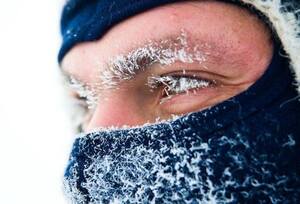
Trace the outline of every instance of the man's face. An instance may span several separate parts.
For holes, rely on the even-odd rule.
[[[241,8],[230,4],[211,1],[197,1],[172,4],[157,8],[130,18],[115,26],[99,41],[83,43],[72,49],[63,60],[62,67],[66,73],[82,83],[90,91],[84,96],[91,99],[93,107],[87,113],[88,119],[84,125],[86,131],[97,128],[113,126],[118,127],[125,125],[133,126],[165,119],[169,119],[176,115],[180,115],[204,109],[217,104],[238,94],[245,90],[261,76],[270,63],[273,51],[270,33],[264,24],[258,20],[256,16]]]

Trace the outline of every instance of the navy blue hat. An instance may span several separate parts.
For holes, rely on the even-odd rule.
[[[181,0],[69,0],[65,6],[63,10],[61,22],[61,32],[63,39],[62,45],[58,57],[58,61],[61,62],[66,53],[75,45],[81,42],[92,41],[97,40],[103,36],[107,30],[116,24],[125,19],[129,17],[149,9],[162,5],[169,3],[180,1]]]

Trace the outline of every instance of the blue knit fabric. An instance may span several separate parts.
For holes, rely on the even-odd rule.
[[[300,202],[300,128],[299,124],[300,112],[300,101],[295,99],[298,95],[294,81],[286,59],[280,56],[277,50],[270,66],[262,77],[246,91],[231,99],[204,111],[194,113],[171,122],[130,129],[110,131],[102,131],[80,136],[75,142],[65,176],[65,185],[69,196],[76,203],[112,203],[117,200],[121,203],[245,203],[288,203],[292,204]]]

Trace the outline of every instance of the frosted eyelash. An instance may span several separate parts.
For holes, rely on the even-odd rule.
[[[95,109],[95,108],[97,104],[98,99],[95,93],[87,86],[81,82],[77,80],[73,77],[70,77],[69,82],[70,80],[70,87],[75,90],[79,97],[84,98],[88,109]]]
[[[195,78],[194,78],[186,76],[161,76],[159,77],[151,77],[148,79],[148,83],[149,87],[153,89],[157,88],[162,85],[164,85],[165,86],[164,91],[166,94],[168,96],[181,93],[186,92],[193,89],[204,88],[210,87],[215,82],[203,79]]]

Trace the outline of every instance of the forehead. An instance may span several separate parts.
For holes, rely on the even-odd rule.
[[[156,8],[130,18],[115,26],[100,40],[93,42],[83,43],[76,46],[67,54],[62,63],[63,70],[68,73],[88,81],[99,71],[98,69],[102,63],[105,63],[114,56],[131,51],[131,50],[151,41],[160,41],[164,39],[176,38],[184,30],[188,35],[188,42],[191,44],[208,44],[210,49],[207,52],[222,53],[224,59],[229,59],[229,56],[239,56],[242,52],[247,54],[247,60],[252,59],[264,53],[252,53],[248,50],[260,50],[264,52],[266,45],[262,43],[265,39],[258,34],[263,33],[265,28],[262,24],[258,22],[257,18],[243,9],[236,6],[224,3],[211,1],[198,1],[196,2],[185,2],[172,4]],[[256,37],[254,44],[252,37]],[[246,58],[240,58],[241,62]]]

